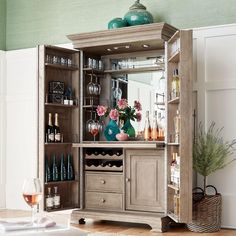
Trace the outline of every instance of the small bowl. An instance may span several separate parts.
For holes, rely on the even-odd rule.
[[[121,133],[116,134],[116,139],[119,141],[127,141],[129,139],[129,135],[123,132],[125,131],[121,130]]]

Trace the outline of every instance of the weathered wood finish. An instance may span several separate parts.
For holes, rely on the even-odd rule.
[[[171,89],[171,82],[174,69],[179,68],[180,88],[180,98],[177,100],[168,102],[167,109],[167,134],[174,134],[174,117],[178,108],[180,115],[180,140],[178,144],[173,144],[168,135],[167,140],[169,144],[167,153],[168,161],[167,165],[168,181],[170,181],[170,164],[172,160],[172,152],[178,152],[180,157],[180,185],[179,189],[180,201],[180,212],[178,216],[170,214],[171,218],[179,222],[190,222],[192,217],[192,144],[193,138],[192,134],[193,130],[193,120],[192,97],[192,30],[183,31],[181,30],[172,37],[169,41],[166,48],[167,54],[167,94],[170,95]],[[174,207],[173,197],[175,193],[175,189],[169,185],[167,194],[168,198],[168,213],[173,213]],[[171,46],[179,38],[179,43],[178,57],[175,61],[172,56],[173,52],[171,52]]]
[[[163,191],[164,185],[164,150],[160,151],[155,150],[126,150],[126,209],[131,210],[135,210],[157,212],[165,213],[164,204],[164,195]]]
[[[61,206],[60,210],[65,209],[74,208],[79,206],[79,169],[78,148],[72,148],[72,142],[75,135],[79,135],[79,106],[76,105],[67,107],[61,104],[53,104],[48,102],[49,81],[59,81],[64,82],[66,88],[71,87],[73,90],[73,95],[77,98],[79,98],[79,74],[78,66],[80,62],[79,52],[75,50],[67,49],[51,46],[39,46],[38,49],[38,124],[38,174],[44,186],[43,189],[43,197],[47,192],[47,188],[57,186],[58,188],[58,192],[61,197]],[[75,177],[75,181],[67,181],[45,184],[45,158],[51,158],[53,154],[56,154],[58,165],[60,162],[60,155],[63,154],[72,154]],[[58,113],[59,117],[59,124],[61,132],[63,135],[63,142],[59,143],[45,143],[45,130],[48,120],[48,116],[49,112],[53,114]],[[70,58],[75,66],[71,67],[57,64],[48,64],[45,60],[46,54]],[[45,210],[45,197],[40,205],[40,209]]]
[[[124,52],[137,51],[144,51],[143,44],[147,44],[151,46],[148,50],[152,50],[164,48],[164,41],[166,41],[175,33],[177,29],[165,23],[154,23],[152,24],[135,26],[129,27],[125,27],[116,29],[99,31],[95,32],[76,34],[66,36],[73,42],[74,48],[83,50],[85,52],[91,52],[102,55],[109,54],[113,54],[114,52],[110,52],[105,49],[109,48],[119,45],[127,45],[132,44],[131,49],[119,50],[120,53]]]

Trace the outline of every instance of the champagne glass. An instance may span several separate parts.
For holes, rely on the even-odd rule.
[[[24,181],[23,188],[23,197],[26,202],[31,208],[32,215],[31,217],[31,221],[32,225],[34,225],[35,217],[35,213],[34,206],[36,206],[38,204],[42,197],[42,189],[40,179],[36,178],[28,178]]]

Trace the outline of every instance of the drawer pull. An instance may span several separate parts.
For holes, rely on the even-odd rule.
[[[103,198],[101,200],[102,203],[105,203],[106,200]]]
[[[101,183],[104,184],[107,182],[105,180],[101,180]]]

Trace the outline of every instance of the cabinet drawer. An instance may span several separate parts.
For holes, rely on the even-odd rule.
[[[93,191],[106,192],[110,192],[123,193],[123,176],[120,174],[116,174],[92,173],[86,173],[85,176],[85,185],[86,191]]]
[[[123,194],[109,193],[90,192],[86,192],[85,195],[85,207],[88,209],[96,209],[115,210],[122,210]]]

